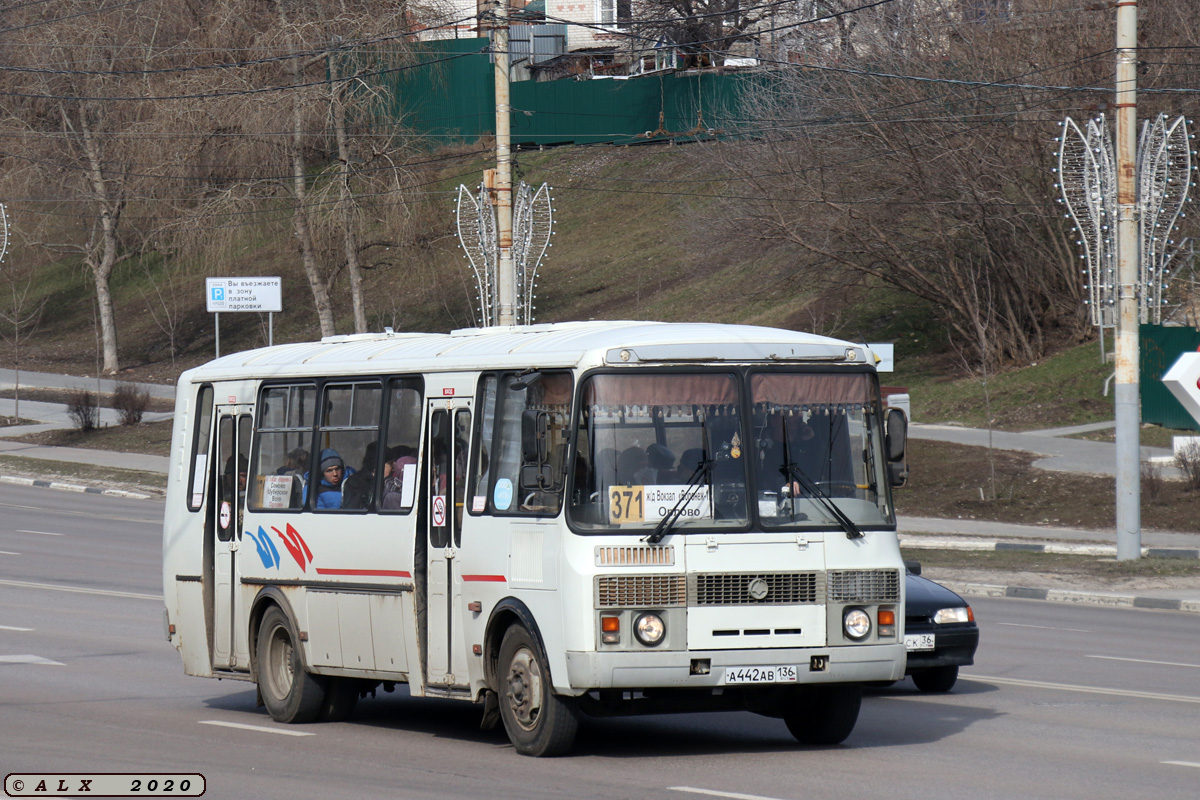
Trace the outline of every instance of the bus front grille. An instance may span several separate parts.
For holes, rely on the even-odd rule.
[[[682,575],[623,575],[621,576],[597,576],[596,583],[598,608],[640,608],[651,607],[660,608],[684,605],[686,600],[686,578]]]
[[[823,599],[817,572],[778,573],[697,574],[692,576],[689,594],[689,605],[698,606],[766,605],[788,605],[821,603]]]
[[[893,603],[899,601],[900,594],[899,571],[892,569],[884,570],[851,570],[829,571],[828,576],[828,595],[830,602],[845,603]]]

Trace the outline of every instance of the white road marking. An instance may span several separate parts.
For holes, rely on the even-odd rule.
[[[44,658],[39,656],[26,654],[22,655],[0,656],[0,663],[48,665],[64,666],[63,663]]]
[[[1196,768],[1200,768],[1200,763],[1193,762],[1179,761],[1162,761],[1161,764],[1168,765],[1184,766],[1189,767]]]
[[[316,734],[310,732],[298,731],[236,723],[219,721],[207,720],[209,721],[199,721],[199,724],[203,724],[277,734],[292,736],[312,736]]]
[[[0,551],[0,555],[18,556],[22,554],[14,552],[6,551]]]
[[[118,597],[162,601],[163,595],[155,595],[78,587],[7,580],[0,580],[0,585],[51,590]]]
[[[678,786],[674,787],[668,787],[669,790],[717,797],[730,798],[734,800],[777,800],[776,798],[772,798],[756,795],[720,791],[684,786]]]
[[[1099,655],[1086,655],[1089,658],[1146,664],[1155,665],[1172,666],[1194,668],[1200,669],[1200,664],[1194,664],[1175,662],[1170,662],[1151,660]]]
[[[23,530],[19,529],[14,532],[21,533],[34,534],[38,535],[57,536],[63,536],[64,534],[56,532],[51,532],[28,530]]]
[[[4,625],[0,625],[0,630],[16,631],[21,632],[27,632],[35,630],[31,628],[8,626]]]
[[[1124,690],[1018,679],[1002,678],[972,674],[968,675],[963,674],[964,679],[1000,685],[1007,685],[1106,695],[1196,704],[1200,704],[1200,697],[1192,696],[1163,694],[1130,690]]]
[[[999,622],[993,624],[1012,627],[1031,628],[1045,630],[1088,633],[1093,633],[1089,630],[1062,628],[1014,623]]]

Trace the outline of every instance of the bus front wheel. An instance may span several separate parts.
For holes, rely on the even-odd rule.
[[[788,703],[784,713],[784,720],[790,732],[801,743],[812,745],[831,745],[841,743],[849,736],[856,724],[862,700],[862,688],[858,684],[815,687],[797,695]]]
[[[529,632],[521,626],[513,626],[506,631],[500,646],[497,674],[500,715],[509,739],[520,754],[534,756],[555,756],[566,752],[571,747],[578,729],[578,721],[572,700],[555,695],[550,684],[550,675],[539,647]]]
[[[322,712],[326,697],[326,682],[323,677],[309,674],[305,671],[293,625],[287,615],[276,605],[267,610],[260,623],[257,642],[258,684],[263,703],[274,720],[287,723],[301,723],[315,721]]]

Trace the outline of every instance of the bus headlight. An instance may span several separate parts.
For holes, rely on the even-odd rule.
[[[843,625],[846,636],[852,640],[859,641],[867,637],[871,630],[871,618],[864,610],[857,608],[849,608],[844,614]]]
[[[634,634],[638,641],[644,645],[650,647],[656,646],[663,641],[665,634],[665,624],[663,620],[658,614],[650,613],[644,613],[637,618],[634,624]]]

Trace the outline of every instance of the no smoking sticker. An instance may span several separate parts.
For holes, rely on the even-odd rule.
[[[436,527],[443,527],[446,523],[446,500],[445,496],[440,495],[433,497],[432,506],[432,511],[433,525]]]

